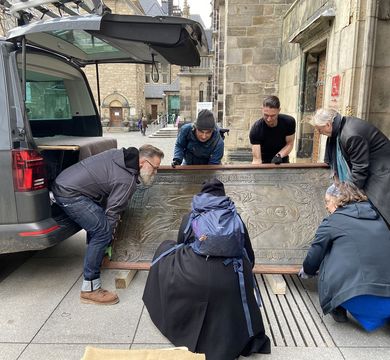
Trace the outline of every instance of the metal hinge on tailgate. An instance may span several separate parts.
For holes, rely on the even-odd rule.
[[[78,15],[82,15],[83,13],[90,14],[102,15],[106,13],[111,13],[111,10],[106,6],[102,0],[24,0],[26,1],[18,0],[0,0],[0,5],[7,10],[7,13],[18,19],[20,25],[26,24],[35,19],[35,20],[42,19],[45,15],[52,18],[61,17],[65,14],[73,16]]]

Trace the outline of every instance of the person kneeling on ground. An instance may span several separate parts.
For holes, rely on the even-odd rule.
[[[174,155],[172,163],[172,167],[179,165],[220,165],[224,152],[224,142],[216,125],[213,113],[208,110],[203,110],[199,112],[196,122],[193,124],[186,124],[181,127],[174,149]]]
[[[233,202],[226,196],[223,183],[216,179],[204,183],[200,194],[194,196],[192,204],[193,212],[184,216],[180,227],[177,242],[169,240],[162,243],[156,251],[149,274],[143,296],[143,300],[156,327],[176,346],[187,346],[191,352],[205,353],[208,360],[233,360],[240,355],[247,356],[253,353],[270,353],[270,340],[265,334],[261,313],[254,294],[254,281],[252,271],[254,255],[247,230],[235,209]],[[216,237],[218,249],[211,256],[201,255],[203,246],[214,236],[212,230],[205,235],[199,235],[206,222],[202,223],[198,218],[205,218],[212,221],[207,212],[216,215],[223,213],[218,224],[222,224],[223,218],[227,219],[230,224],[235,224],[235,230],[224,236],[232,241],[227,242],[220,236]],[[242,263],[237,269],[237,263],[231,258],[224,257],[232,242],[241,245],[248,255],[241,257]],[[239,277],[242,276],[247,300],[244,305],[240,287]],[[193,216],[197,212],[202,212],[201,216]],[[230,226],[226,223],[226,228]]]
[[[83,280],[80,297],[82,303],[109,305],[116,304],[119,300],[117,294],[101,289],[100,268],[106,249],[110,244],[121,212],[125,210],[128,201],[136,190],[138,179],[146,186],[151,185],[158,168],[164,155],[161,150],[151,145],[143,145],[139,150],[133,147],[126,149],[111,149],[85,159],[61,172],[54,182],[52,189],[56,202],[72,220],[87,232],[87,248],[84,260]]]
[[[326,208],[330,214],[320,225],[305,259],[299,275],[304,278],[314,275],[319,271],[318,289],[320,304],[325,315],[330,313],[336,322],[347,322],[347,311],[358,321],[365,330],[372,331],[380,327],[390,320],[390,268],[388,264],[390,253],[390,233],[384,221],[367,200],[367,196],[352,183],[342,183],[328,187],[325,197]]]

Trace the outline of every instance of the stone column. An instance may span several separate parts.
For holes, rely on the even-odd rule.
[[[232,152],[251,148],[249,141],[249,130],[254,121],[261,116],[261,106],[264,95],[278,94],[278,78],[280,63],[282,26],[283,16],[290,6],[293,0],[225,0],[224,29],[225,38],[224,47],[224,59],[223,94],[224,112],[223,125],[231,129],[230,134],[225,141],[225,146],[228,162]]]

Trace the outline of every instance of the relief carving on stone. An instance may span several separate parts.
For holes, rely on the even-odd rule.
[[[171,171],[163,171],[159,173],[153,186],[146,189],[139,188],[133,196],[128,209],[124,214],[118,232],[118,237],[114,245],[113,261],[150,261],[158,245],[165,240],[176,240],[182,217],[190,210],[192,196],[198,193],[204,180],[215,176],[225,184],[226,194],[232,198],[249,231],[257,263],[293,264],[301,262],[320,222],[326,214],[323,203],[324,191],[330,183],[327,168],[302,168],[260,169],[251,168],[247,171],[228,170],[175,172]]]

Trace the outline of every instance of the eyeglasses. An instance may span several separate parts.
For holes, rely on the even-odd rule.
[[[153,165],[150,161],[145,158],[144,160],[150,164],[152,168],[156,171],[158,170],[159,166],[157,166]]]

